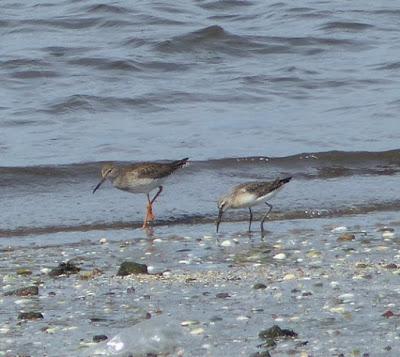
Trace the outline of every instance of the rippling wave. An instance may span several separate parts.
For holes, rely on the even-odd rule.
[[[364,175],[394,175],[400,173],[400,149],[381,152],[345,152],[339,151],[304,153],[282,157],[268,157],[264,156],[216,159],[204,161],[191,160],[189,169],[183,171],[190,175],[195,175],[199,172],[212,170],[226,172],[232,168],[240,175],[240,169],[245,173],[252,169],[271,169],[289,172],[301,179],[322,179]],[[50,186],[52,181],[56,183],[61,179],[75,178],[75,180],[97,176],[103,162],[90,162],[84,163],[64,165],[13,167],[0,167],[0,186],[25,185],[28,181],[30,186],[36,182],[41,185],[45,182],[46,186]],[[126,162],[115,162],[121,165],[129,164]]]

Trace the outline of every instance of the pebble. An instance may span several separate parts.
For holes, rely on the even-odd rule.
[[[382,237],[386,239],[390,239],[394,237],[395,235],[395,233],[391,231],[385,231],[382,233]]]
[[[189,260],[181,260],[180,259],[179,264],[184,264],[188,265],[192,262]]]
[[[97,342],[95,343],[107,340],[109,338],[105,335],[96,335],[94,336],[93,337],[93,342]]]
[[[186,320],[181,322],[181,326],[191,326],[200,324],[200,322],[196,320]]]
[[[333,282],[330,282],[330,285],[332,288],[336,288],[340,285],[339,282],[335,281],[331,281]]]
[[[266,289],[267,287],[265,284],[261,283],[256,283],[255,285],[254,283],[253,289],[257,289],[255,290],[262,289]]]
[[[249,320],[249,317],[245,316],[239,316],[235,319],[238,321],[242,321]]]
[[[341,235],[337,240],[338,241],[350,241],[355,240],[355,235],[350,233],[345,233]]]
[[[290,273],[286,274],[283,278],[283,280],[292,280],[296,278],[296,276],[294,274]]]
[[[276,254],[274,257],[273,255],[273,259],[279,260],[283,260],[287,258],[285,257],[287,257],[285,253],[280,253]]]
[[[23,312],[18,315],[18,319],[29,320],[43,319],[44,318],[42,314],[39,312]]]
[[[40,269],[40,272],[43,274],[50,274],[48,273],[52,270],[49,268],[44,268]]]
[[[29,286],[27,287],[21,288],[4,293],[5,296],[24,296],[22,297],[29,296],[37,295],[39,294],[39,290],[37,286]]]
[[[32,274],[32,271],[28,269],[22,268],[20,269],[18,269],[16,273],[18,274],[16,275],[27,276]]]
[[[166,271],[162,273],[162,276],[168,278],[172,276],[172,273],[170,271]]]
[[[190,331],[190,334],[195,335],[199,335],[203,333],[204,333],[204,329],[200,327],[198,328],[196,328]]]
[[[307,252],[307,256],[311,258],[319,258],[321,256],[321,252],[314,250],[309,250],[311,251]]]
[[[328,310],[331,312],[338,313],[345,313],[346,311],[344,307],[340,306],[334,306],[336,307],[332,307]]]
[[[344,294],[343,294],[337,297],[339,298],[339,299],[343,301],[343,303],[348,303],[354,301],[354,294],[350,293],[346,293]]]

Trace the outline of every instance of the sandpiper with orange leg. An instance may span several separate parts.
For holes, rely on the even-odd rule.
[[[276,195],[283,187],[287,183],[291,180],[291,176],[283,179],[277,179],[273,181],[263,182],[251,182],[238,185],[234,187],[231,193],[221,198],[218,202],[219,215],[216,224],[216,231],[218,232],[223,213],[228,209],[248,208],[250,214],[248,231],[251,231],[252,218],[253,218],[251,207],[264,203],[269,207],[268,211],[263,216],[261,222],[261,233],[264,234],[264,229],[263,225],[265,220],[271,211],[273,206],[266,201]]]
[[[93,190],[93,194],[107,179],[118,189],[132,193],[145,193],[148,201],[146,214],[142,228],[146,228],[149,226],[149,222],[155,219],[153,212],[152,205],[163,190],[163,184],[166,178],[170,176],[175,171],[183,166],[187,163],[188,158],[184,158],[184,159],[167,163],[144,162],[127,166],[117,166],[113,164],[104,164],[101,171],[102,179]],[[159,189],[152,199],[150,197],[150,192],[156,188]]]

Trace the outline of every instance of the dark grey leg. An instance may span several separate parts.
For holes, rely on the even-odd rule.
[[[163,187],[161,186],[159,186],[159,190],[158,191],[151,201],[151,203],[152,205],[162,191],[163,189]]]
[[[250,215],[249,220],[249,226],[248,231],[251,232],[251,228],[252,220],[253,217],[251,208],[249,206],[249,211]]]
[[[262,218],[261,223],[261,234],[263,237],[264,233],[264,229],[263,225],[265,220],[271,211],[273,207],[272,205],[267,202],[265,202],[266,204],[269,208],[269,209]]]

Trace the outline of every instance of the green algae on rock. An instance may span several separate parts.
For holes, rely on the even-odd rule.
[[[4,296],[19,296],[21,297],[38,295],[39,294],[39,290],[37,286],[27,286],[29,287],[25,287],[10,291],[4,293]]]
[[[298,336],[298,334],[292,330],[286,329],[281,329],[278,325],[274,325],[270,328],[265,330],[260,331],[259,336],[259,338],[266,340],[267,347],[268,346],[273,346],[276,344],[276,340],[280,339],[281,338],[294,338]]]
[[[120,266],[118,272],[117,271],[117,276],[125,276],[135,274],[148,274],[148,272],[147,265],[134,262],[126,261],[124,261]]]
[[[77,274],[81,269],[71,262],[69,260],[67,263],[63,262],[59,264],[59,266],[53,269],[49,272],[49,276],[56,277],[63,275],[67,275],[68,276],[72,274]]]
[[[44,318],[41,312],[36,312],[30,311],[32,312],[23,312],[19,313],[18,318],[18,319],[25,320],[33,320],[42,319]]]

